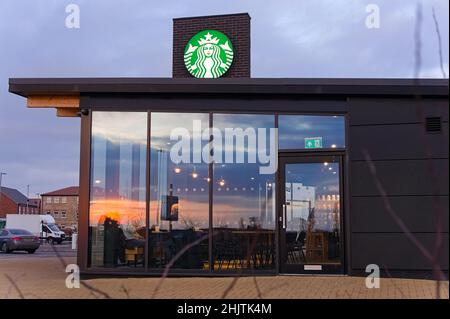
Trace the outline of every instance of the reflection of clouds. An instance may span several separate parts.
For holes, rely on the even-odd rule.
[[[259,220],[261,213],[261,209],[265,204],[269,207],[273,197],[269,196],[267,204],[265,200],[264,194],[262,194],[261,202],[258,202],[258,198],[249,197],[244,195],[231,195],[229,194],[221,195],[219,191],[214,193],[213,214],[213,221],[214,227],[218,227],[227,225],[234,226],[238,225],[242,219],[245,224],[249,223],[250,219],[255,217]],[[267,213],[272,216],[272,209],[268,209]]]
[[[257,152],[258,132],[258,128],[274,128],[274,115],[246,114],[215,114],[213,119],[214,127],[220,130],[222,137],[221,145],[222,147],[220,151],[223,153],[227,152],[242,152],[246,153],[251,152]],[[180,128],[186,129],[189,135],[183,135],[183,138],[190,138],[191,153],[201,153],[208,141],[201,140],[201,149],[193,149],[193,121],[201,121],[201,132],[209,127],[209,115],[201,113],[177,114],[179,113],[151,113],[152,120],[151,127],[152,149],[160,149],[169,151],[174,144],[181,140],[181,136],[179,136],[177,141],[170,141],[170,136],[173,129]],[[253,130],[255,141],[252,145],[248,145],[246,137],[243,145],[225,145],[225,128],[235,129],[233,128],[240,128],[244,131],[249,128]],[[268,149],[270,135],[270,131],[266,129],[266,149]],[[216,151],[219,151],[216,144]]]
[[[179,128],[185,128],[189,133],[189,135],[183,135],[183,138],[189,138],[191,146],[191,153],[192,151],[193,129],[194,121],[201,121],[201,131],[209,127],[209,114],[201,113],[186,113],[182,114],[178,113],[165,113],[151,112],[151,147],[154,149],[160,149],[168,151],[178,141],[182,138],[179,136],[177,141],[171,141],[170,136],[173,130]],[[202,147],[208,143],[208,141],[202,141]],[[201,152],[201,150],[197,150],[195,151]]]
[[[145,201],[140,201],[125,199],[118,199],[101,199],[91,200],[90,205],[89,224],[93,226],[100,224],[108,217],[116,221],[122,225],[135,222],[143,221],[145,222]]]
[[[345,146],[345,118],[342,116],[329,116],[295,115],[279,115],[279,142],[280,148],[288,149],[289,148],[304,148],[304,138],[309,137],[323,137],[323,147],[329,147],[333,144],[337,144],[339,146]]]
[[[213,114],[213,122],[214,126],[220,129],[240,127],[244,129],[249,127],[256,128],[275,128],[275,119],[274,115],[248,114]]]
[[[115,143],[128,142],[137,144],[137,143],[146,145],[147,139],[147,112],[101,112],[95,111],[92,115],[92,134],[94,139],[103,138]]]
[[[116,199],[98,199],[90,202],[90,226],[96,226],[103,223],[106,218],[110,218],[122,225],[133,224],[139,224],[141,228],[145,226],[145,201],[139,201]],[[239,195],[231,196],[219,196],[215,194],[213,210],[213,219],[215,225],[221,225],[227,222],[233,224],[238,223],[241,218],[247,223],[250,217],[260,217],[260,212],[258,203],[255,199]],[[174,229],[184,229],[190,226],[208,227],[209,215],[209,208],[208,195],[196,201],[189,198],[179,197],[179,220],[171,223]],[[166,222],[157,221],[160,215],[159,208],[157,200],[150,200],[150,226],[156,224],[165,225]]]
[[[308,186],[315,186],[317,189],[317,195],[338,193],[340,188],[339,183],[339,174],[332,174],[333,171],[339,172],[339,163],[330,163],[326,166],[321,163],[304,163],[302,164],[288,164],[287,170],[290,172],[287,176],[287,182],[296,182]],[[328,169],[332,167],[332,171]]]

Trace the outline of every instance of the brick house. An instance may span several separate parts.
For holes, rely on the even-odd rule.
[[[41,199],[39,198],[29,198],[29,204],[30,204],[39,208],[38,209],[39,215],[42,212],[41,207]]]
[[[0,218],[5,218],[7,214],[39,214],[40,212],[39,207],[36,203],[29,200],[26,196],[16,189],[2,186],[0,190]]]
[[[79,188],[80,187],[76,186],[69,187],[60,189],[43,194],[41,194],[41,198],[42,214],[49,214],[53,216],[57,225],[63,229],[67,227],[74,228],[72,227],[77,227],[78,221],[78,202]]]

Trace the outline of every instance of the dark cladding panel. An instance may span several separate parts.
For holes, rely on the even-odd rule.
[[[429,195],[448,195],[449,166],[448,159],[418,160],[377,161],[373,162],[376,169],[376,177],[381,183],[387,195],[414,195],[418,196]],[[375,180],[368,168],[368,163],[364,161],[359,161],[350,163],[351,174],[350,181],[351,196],[380,196],[380,192],[376,187]],[[433,167],[438,176],[434,180],[430,174],[429,167]],[[436,189],[436,194],[433,190]]]
[[[399,197],[389,197],[389,202],[395,213],[408,228],[411,232],[436,232],[439,221],[442,232],[448,232],[449,226],[449,196],[401,196]],[[387,210],[382,198],[380,197],[353,197],[351,205],[351,216],[350,214],[352,232],[400,232],[401,229]]]
[[[236,78],[241,77],[246,78],[250,77],[250,17],[247,12],[239,14],[235,14],[211,16],[184,18],[173,19],[173,67],[172,76],[175,78],[187,78],[192,77],[187,70],[184,63],[184,51],[187,43],[194,35],[201,31],[209,29],[219,31],[223,33],[229,38],[232,43],[234,51],[234,55],[233,62],[230,68],[222,77]]]
[[[303,99],[297,98],[283,99],[271,97],[267,98],[242,95],[234,97],[223,95],[205,97],[200,94],[179,96],[173,94],[162,96],[144,94],[133,96],[121,94],[112,96],[104,95],[92,95],[89,99],[89,107],[94,110],[108,109],[122,111],[125,104],[128,110],[145,110],[175,112],[204,112],[215,111],[241,113],[256,112],[285,112],[290,114],[297,113],[303,113],[310,114],[317,112],[322,114],[345,113],[346,109],[345,101],[337,100],[325,100]]]
[[[377,233],[363,234],[360,233],[352,235],[352,269],[365,269],[368,264],[377,264],[383,269],[388,269],[389,271],[398,270],[428,270],[432,269],[431,263],[424,257],[416,246],[402,233]],[[419,242],[426,247],[429,251],[433,251],[436,240],[436,234],[415,233],[414,235]],[[448,248],[444,244],[439,256],[439,261],[440,265],[443,270],[448,270],[448,260],[449,262]],[[448,245],[448,232],[442,235],[442,241]]]
[[[448,144],[448,123],[442,123],[442,132],[429,134],[425,130],[425,125],[421,123],[420,124],[356,126],[350,127],[350,139],[351,143],[350,154],[350,160],[364,160],[363,150],[367,150],[373,160],[398,159],[420,159],[427,158],[428,150],[432,158],[448,158],[449,147]]]
[[[386,124],[411,123],[424,122],[424,117],[441,117],[443,122],[448,122],[448,99],[422,99],[418,101],[413,98],[379,98],[367,97],[361,98],[351,97],[348,102],[350,115],[350,125]]]

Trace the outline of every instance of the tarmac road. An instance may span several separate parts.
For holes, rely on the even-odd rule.
[[[14,251],[11,253],[5,254],[7,253],[0,252],[0,262],[3,260],[20,259],[27,260],[31,260],[35,258],[43,258],[56,257],[58,253],[62,257],[76,257],[76,250],[71,249],[71,242],[62,242],[64,243],[52,245],[45,243],[40,246],[38,250],[34,254],[30,254],[24,251]]]

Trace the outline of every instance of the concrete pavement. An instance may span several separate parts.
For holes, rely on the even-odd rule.
[[[53,250],[47,247],[33,255],[17,253],[9,255],[0,253],[0,298],[167,298],[180,298],[184,299],[199,298],[291,298],[298,299],[321,298],[423,298],[436,298],[437,286],[436,281],[424,280],[382,278],[380,289],[368,289],[365,285],[365,278],[359,277],[337,276],[296,276],[250,277],[232,278],[228,277],[214,278],[167,278],[162,281],[158,278],[109,278],[84,280],[81,288],[70,289],[65,287],[66,273],[60,260],[54,256]],[[76,263],[75,255],[68,245],[57,247],[66,263]],[[449,299],[449,286],[447,281],[440,284],[440,297]]]

